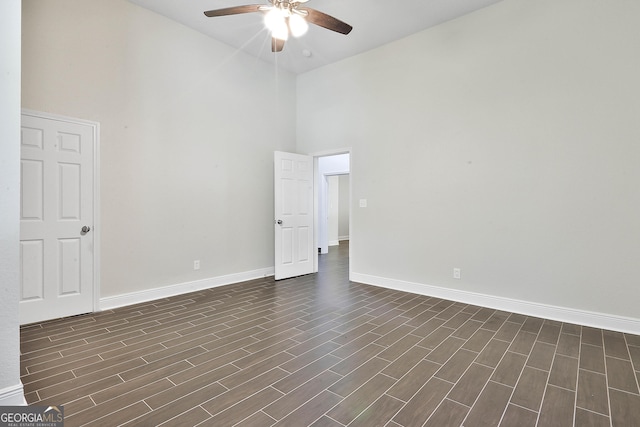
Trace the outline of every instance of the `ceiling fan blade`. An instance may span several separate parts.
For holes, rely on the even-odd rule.
[[[203,13],[208,17],[226,16],[229,15],[249,13],[255,12],[259,12],[261,7],[265,5],[244,5],[242,6],[230,7],[226,8],[207,11]]]
[[[285,42],[286,41],[273,37],[272,36],[272,41],[271,45],[272,49],[272,52],[281,52],[283,49]]]
[[[302,11],[307,13],[306,20],[309,22],[322,27],[345,35],[350,33],[353,27],[350,25],[340,20],[317,10],[309,8],[297,8],[297,10]]]

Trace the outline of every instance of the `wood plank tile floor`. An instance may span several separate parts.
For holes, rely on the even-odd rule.
[[[65,405],[66,426],[348,426],[640,426],[640,336],[558,322],[360,284],[348,282],[348,243],[321,257],[322,266],[319,274],[276,282],[271,277],[102,312],[24,326],[21,331],[22,379],[29,404]]]

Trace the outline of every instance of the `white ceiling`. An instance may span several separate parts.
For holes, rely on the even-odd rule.
[[[327,13],[353,26],[353,31],[347,36],[311,24],[308,33],[299,39],[289,38],[282,52],[275,54],[271,52],[270,37],[264,27],[261,13],[255,13],[209,18],[204,16],[203,11],[248,4],[269,4],[264,0],[128,0],[136,4],[170,18],[220,41],[271,63],[277,62],[278,66],[297,74],[352,56],[501,1],[497,0],[411,0],[393,1],[371,0],[310,0],[305,6]],[[310,57],[303,56],[303,49],[312,53]]]

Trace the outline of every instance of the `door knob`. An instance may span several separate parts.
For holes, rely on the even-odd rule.
[[[89,226],[83,226],[81,230],[81,233],[84,234],[88,233],[91,230]]]
[[[283,223],[283,221],[279,219],[275,222],[279,225],[282,225]]]

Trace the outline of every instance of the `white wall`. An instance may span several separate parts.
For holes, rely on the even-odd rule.
[[[338,175],[339,183],[338,222],[338,236],[339,240],[349,240],[349,227],[350,205],[350,180],[349,175]]]
[[[5,0],[0,3],[0,59],[0,97],[0,336],[2,341],[0,355],[0,406],[24,404],[23,390],[20,380],[19,315],[18,309],[19,291],[19,223],[20,201],[19,195],[20,175],[20,68],[21,0]]]
[[[340,199],[339,176],[335,175],[326,177],[327,183],[327,189],[328,213],[327,217],[328,227],[328,242],[329,246],[337,246],[339,243],[339,203]]]
[[[297,99],[292,76],[280,71],[278,83],[273,68],[123,0],[61,0],[54,2],[24,0],[23,107],[98,121],[102,131],[102,295],[114,295],[273,265],[271,151],[318,152],[353,145],[353,200],[368,198],[368,207],[353,210],[352,270],[358,276],[387,283],[432,285],[453,291],[473,293],[640,320],[635,307],[640,295],[635,279],[640,275],[638,159],[640,128],[639,2],[586,0],[509,0],[359,56],[298,76]],[[272,118],[274,104],[282,116],[298,116],[296,129]],[[451,268],[462,267],[462,280],[451,279]],[[201,259],[202,270],[192,272],[192,259]],[[252,171],[238,178],[236,171]]]
[[[343,154],[331,155],[318,158],[318,170],[320,174],[325,175],[329,175],[342,174],[349,173],[350,169],[350,155],[347,153]]]
[[[295,117],[295,78],[282,70],[277,71],[273,65],[259,61],[192,30],[124,0],[60,0],[53,2],[24,0],[22,107],[100,122],[101,126],[101,216],[102,222],[101,297],[108,297],[237,273],[273,271],[273,150],[295,151],[295,130],[291,123],[278,117]],[[193,260],[201,260],[201,270],[193,271]]]
[[[502,301],[527,301],[539,306],[556,306],[585,313],[593,312],[608,319],[631,318],[631,328],[640,333],[640,317],[638,313],[640,265],[640,167],[640,119],[640,2],[585,0],[508,0],[350,59],[306,73],[298,78],[298,151],[314,152],[352,145],[352,199],[368,198],[368,207],[352,210],[353,241],[351,265],[354,276],[383,284],[410,285],[417,290],[433,286],[463,295],[481,294]],[[453,267],[462,268],[462,280],[451,279]]]
[[[327,193],[327,242],[328,246],[334,246],[339,245],[339,240],[349,240],[349,215],[350,209],[349,186],[349,174],[343,174],[341,175],[326,175],[322,178],[327,181],[322,185],[326,185]]]

